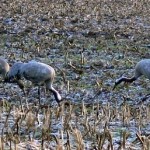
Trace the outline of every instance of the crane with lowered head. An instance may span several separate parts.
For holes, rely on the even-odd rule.
[[[24,85],[21,79],[24,78],[27,80],[31,81],[33,85],[38,86],[39,104],[40,102],[40,87],[41,85],[45,85],[47,90],[51,91],[53,94],[58,104],[61,101],[61,97],[59,93],[56,89],[54,89],[52,85],[55,77],[55,72],[54,68],[44,63],[33,61],[31,61],[27,63],[19,62],[14,63],[10,69],[10,71],[8,73],[5,81],[8,82],[9,82],[13,81],[17,83],[20,88],[21,88],[25,95]]]
[[[140,61],[136,64],[134,74],[131,78],[123,77],[120,78],[116,80],[115,84],[113,88],[114,90],[118,84],[119,85],[121,82],[127,82],[131,83],[136,80],[141,76],[143,75],[147,78],[150,79],[150,59],[144,59]]]

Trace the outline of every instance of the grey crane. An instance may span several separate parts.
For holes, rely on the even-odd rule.
[[[4,80],[6,75],[9,71],[10,67],[9,65],[4,59],[0,58],[0,73]]]
[[[39,98],[40,96],[40,87],[41,85],[45,85],[47,90],[51,91],[53,94],[58,104],[61,100],[61,97],[57,90],[53,88],[52,84],[54,80],[55,74],[55,69],[50,66],[44,63],[33,61],[29,61],[31,62],[25,63],[20,62],[14,63],[14,64],[11,68],[7,75],[6,82],[10,82],[12,81],[16,82],[23,91],[25,95],[24,85],[21,79],[24,78],[27,80],[31,81],[33,84],[34,85],[39,87],[38,90]],[[39,104],[40,102],[40,97],[39,99]]]
[[[147,78],[150,79],[150,59],[144,59],[140,61],[136,64],[135,69],[134,75],[130,78],[124,77],[122,77],[116,80],[115,84],[113,89],[115,89],[117,85],[124,81],[125,82],[129,82],[130,83],[136,80],[141,76],[143,75]]]

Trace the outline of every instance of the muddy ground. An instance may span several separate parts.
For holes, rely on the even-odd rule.
[[[1,149],[42,149],[73,150],[73,149],[82,150],[117,149],[150,150],[150,107],[148,95],[150,82],[147,78],[142,77],[131,84],[122,84],[112,91],[116,79],[122,76],[126,76],[131,77],[134,73],[134,67],[138,61],[145,58],[149,58],[150,54],[150,5],[149,0],[142,1],[100,0],[91,1],[85,0],[38,0],[25,0],[21,1],[17,0],[1,0],[0,13],[0,53],[1,57],[6,59],[11,66],[18,61],[27,62],[31,60],[39,61],[50,65],[56,69],[56,76],[54,86],[60,93],[63,99],[64,103],[59,107],[51,93],[45,93],[43,86],[42,93],[42,102],[40,106],[38,102],[37,87],[33,87],[29,81],[24,81],[27,91],[29,91],[28,97],[25,97],[22,92],[16,84],[0,83],[0,96],[1,100],[0,117],[0,145]],[[27,109],[26,99],[30,105]],[[20,105],[20,99],[23,102],[23,106]]]

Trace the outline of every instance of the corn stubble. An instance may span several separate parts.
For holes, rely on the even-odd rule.
[[[50,57],[56,62],[58,61],[60,75],[64,83],[67,87],[67,92],[75,91],[76,87],[76,82],[86,83],[83,77],[87,74],[88,79],[93,72],[97,72],[102,69],[108,67],[111,62],[115,68],[124,64],[120,59],[116,60],[114,51],[121,52],[126,56],[129,56],[129,52],[136,50],[140,57],[147,57],[146,49],[137,49],[137,45],[149,42],[149,36],[144,28],[149,22],[141,24],[149,14],[149,0],[141,1],[115,1],[111,2],[107,0],[95,0],[97,1],[77,0],[72,1],[68,0],[58,0],[52,1],[49,6],[49,1],[44,0],[34,1],[17,1],[19,0],[7,1],[2,0],[2,7],[3,9],[1,13],[2,18],[14,18],[10,24],[0,26],[0,33],[9,31],[13,34],[1,35],[1,47],[7,48],[5,55],[9,61],[20,60],[24,61],[33,59],[34,57],[47,58],[47,53],[51,53]],[[149,123],[150,117],[150,107],[143,103],[139,104],[134,103],[129,105],[126,99],[119,96],[117,100],[109,99],[108,104],[92,103],[87,103],[83,101],[79,103],[62,103],[59,107],[39,106],[32,104],[28,107],[22,103],[22,108],[17,103],[17,99],[15,99],[15,105],[11,104],[6,106],[3,104],[0,109],[0,150],[10,149],[21,150],[30,149],[41,150],[39,149],[76,150],[89,149],[102,150],[109,149],[113,150],[120,149],[136,149],[149,150],[150,146],[150,136],[148,132],[141,130]],[[111,73],[106,70],[103,74],[105,78],[98,77],[96,83],[99,88],[103,88],[106,80],[111,76],[111,80],[115,79],[116,72]],[[97,65],[99,60],[94,63],[89,61],[94,61],[101,53],[104,49],[104,54],[103,59],[106,55],[106,63]],[[62,29],[76,33],[77,30],[80,35],[66,36]],[[109,63],[110,57],[107,61],[106,53],[115,57]],[[19,28],[17,35],[12,32],[13,28]],[[74,74],[78,77],[67,77],[71,74]],[[22,24],[14,24],[16,20]],[[7,47],[4,47],[7,39],[8,43]],[[53,50],[48,50],[55,47],[58,51]],[[115,45],[110,45],[113,40]],[[42,24],[38,22],[42,18]],[[35,38],[31,37],[34,33]],[[57,57],[51,57],[52,54]],[[46,20],[50,20],[47,24]],[[94,24],[90,23],[94,20]],[[82,50],[84,46],[86,50]],[[61,68],[64,64],[65,68]],[[105,87],[110,89],[110,86]],[[83,51],[78,52],[79,49]],[[86,30],[86,32],[81,32]],[[121,104],[122,99],[124,99]]]
[[[128,149],[137,148],[133,145],[140,145],[143,149],[148,150],[150,142],[149,139],[149,135],[142,135],[140,129],[144,124],[145,120],[141,120],[140,116],[148,112],[142,108],[142,106],[137,109],[130,108],[127,104],[123,104],[123,111],[121,112],[116,111],[113,107],[108,104],[103,106],[98,103],[93,104],[93,106],[85,103],[80,104],[66,103],[62,103],[61,107],[53,108],[43,108],[35,109],[34,106],[29,109],[25,108],[23,113],[21,108],[11,107],[5,114],[1,115],[2,119],[4,123],[2,130],[2,134],[0,142],[0,148],[8,147],[11,149],[15,149],[24,148],[28,146],[36,149],[55,148],[59,150],[64,149],[70,150],[73,149],[82,150],[87,148],[100,150],[101,149],[117,149]],[[133,115],[136,120],[139,130],[136,135],[135,139],[131,140],[130,136],[130,132],[121,128],[122,126],[126,127],[130,127],[130,123],[133,117]],[[120,128],[116,125],[112,123],[119,119],[120,121]],[[113,143],[115,139],[117,146]],[[107,110],[111,110],[108,112]],[[40,116],[38,119],[38,115]]]

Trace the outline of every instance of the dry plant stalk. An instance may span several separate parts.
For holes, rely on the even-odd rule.
[[[72,118],[73,110],[74,110],[74,105],[72,105],[72,104],[68,103],[69,104],[69,107],[67,105],[68,109],[64,108],[66,110],[66,113],[64,112],[64,121],[63,121],[63,127],[64,127],[64,130],[68,130],[70,127],[69,123],[71,121]],[[68,109],[70,109],[68,110]]]
[[[82,101],[82,102],[81,114],[84,116],[86,116],[87,112],[84,101]]]
[[[83,72],[83,70],[76,67],[77,66],[72,65],[71,61],[70,63],[67,64],[72,68],[73,68],[74,72],[80,74],[84,73]]]
[[[3,150],[4,148],[4,146],[3,137],[0,137],[0,150]]]
[[[33,112],[29,111],[27,114],[25,119],[28,130],[30,130],[30,128],[34,128],[35,126],[35,122],[37,119],[34,113],[33,115]]]
[[[54,137],[56,144],[56,150],[63,150],[64,149],[62,144],[61,143],[60,139],[59,139],[54,135],[52,136]]]
[[[69,93],[70,89],[70,83],[68,79],[67,81],[67,90]]]
[[[97,134],[97,139],[98,149],[101,150],[102,150],[105,140],[106,136],[105,138],[105,133],[103,132],[104,133]]]
[[[3,129],[2,130],[2,136],[4,134],[4,130],[7,125],[8,121],[8,119],[10,115],[12,108],[13,107],[10,107],[7,115],[6,118]]]
[[[68,130],[66,131],[67,135],[67,141],[65,145],[65,146],[67,150],[71,150],[70,135]]]
[[[14,125],[13,124],[13,128],[14,130],[17,125],[17,129],[18,131],[18,127],[22,122],[24,120],[25,120],[27,113],[31,110],[27,109],[24,113],[19,112],[17,115],[18,115]],[[21,110],[22,110],[22,109],[21,108]],[[20,121],[20,122],[19,123],[19,121]]]
[[[121,148],[125,149],[126,147],[126,141],[130,134],[131,133],[129,133],[125,131],[123,131],[122,136],[123,139],[122,140],[120,147]]]
[[[49,141],[50,139],[50,128],[51,130],[50,126],[51,128],[52,112],[51,110],[48,106],[48,110],[47,108],[46,111],[44,108],[45,111],[44,116],[43,124],[42,129],[42,139],[41,146],[43,150],[44,147],[44,141],[47,140]]]
[[[107,137],[109,142],[110,148],[112,150],[113,150],[113,144],[112,135],[110,131],[109,130],[105,131],[107,132]]]
[[[56,145],[55,149],[58,150],[63,150],[63,146],[60,139],[58,139],[55,135],[51,135],[54,139],[56,143]],[[43,148],[43,147],[42,146],[42,148]],[[53,149],[53,148],[52,147],[52,149]]]
[[[19,131],[18,130],[20,129],[18,129],[20,118],[21,120],[21,115],[19,116],[18,117],[15,121],[14,126],[13,124],[12,130],[15,130],[16,126],[17,128],[17,134]]]
[[[85,129],[83,130],[85,130],[85,134],[82,136],[84,137],[88,134],[90,134],[89,129],[90,131],[89,127],[90,129],[89,125],[90,127],[88,120],[89,122],[87,114],[86,117],[84,117],[83,123],[82,123]]]
[[[55,109],[57,110],[54,110],[56,116],[56,120],[57,119],[64,116],[64,103],[62,102],[60,106]]]
[[[49,131],[51,125],[51,121],[52,113],[51,108],[50,110],[49,106],[45,114],[43,123],[42,130],[47,131]]]
[[[112,136],[111,132],[107,129],[107,121],[105,124],[104,131],[101,133],[96,133],[97,137],[96,135],[98,144],[98,150],[103,150],[103,146],[105,145],[105,141],[108,140],[109,141],[108,148],[112,150],[113,150],[113,143]]]
[[[141,135],[137,133],[136,135],[139,140],[140,141],[142,145],[142,149],[145,150],[149,150],[150,146],[150,139],[148,137],[142,136]]]
[[[74,129],[72,129],[73,134],[75,138],[77,146],[77,150],[84,150],[84,143],[81,132],[76,128]]]
[[[83,52],[81,52],[81,63],[83,66],[85,62],[85,58]]]
[[[67,130],[69,127],[69,123],[71,119],[71,114],[66,114],[64,118],[64,121],[62,122],[65,130]]]

